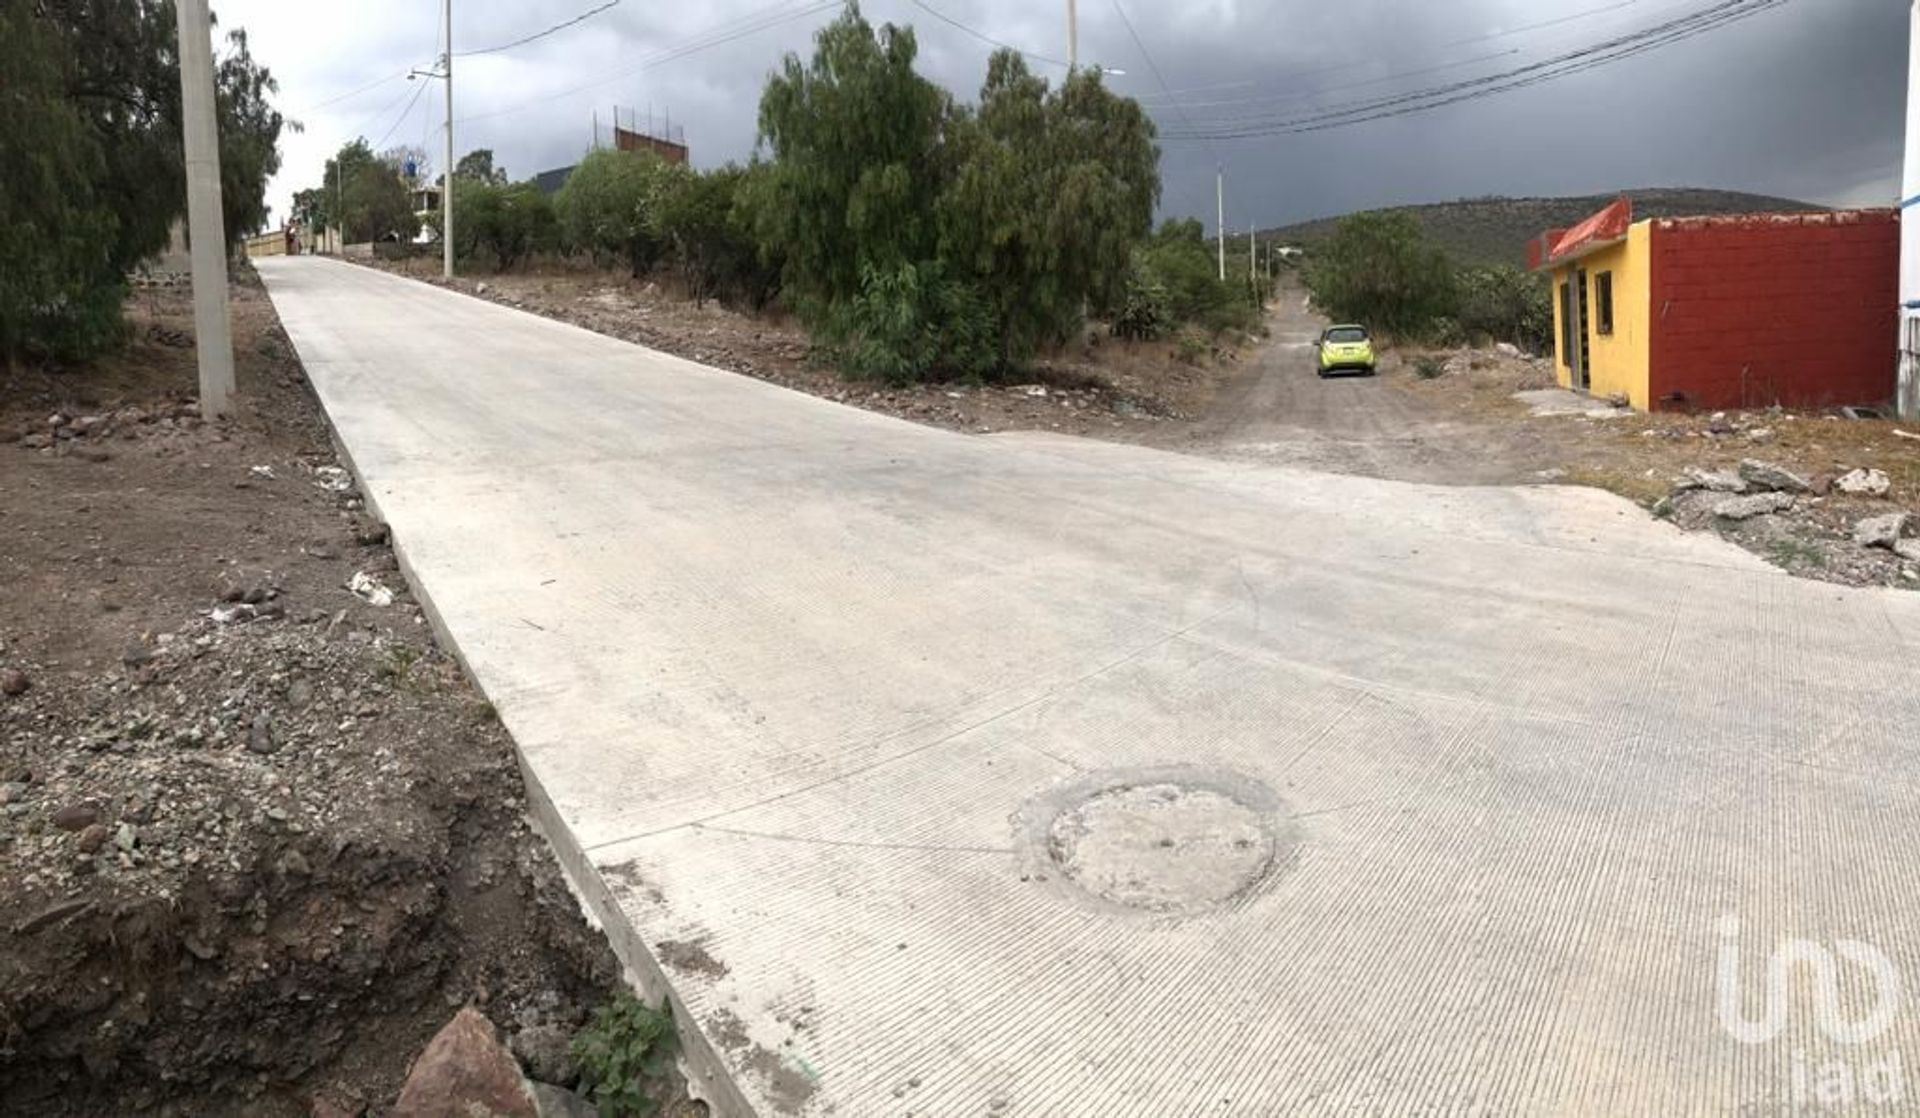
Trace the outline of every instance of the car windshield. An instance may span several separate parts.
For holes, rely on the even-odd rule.
[[[1326,337],[1327,341],[1334,344],[1347,344],[1364,342],[1368,340],[1368,335],[1365,330],[1357,327],[1345,327],[1328,330]]]

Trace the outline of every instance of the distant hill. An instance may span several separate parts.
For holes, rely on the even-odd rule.
[[[1550,228],[1570,227],[1611,203],[1618,194],[1554,198],[1479,198],[1440,203],[1388,208],[1393,212],[1409,212],[1421,223],[1428,235],[1461,263],[1508,263],[1524,266],[1528,241]],[[1685,188],[1660,188],[1626,191],[1634,205],[1636,219],[1760,212],[1806,212],[1828,208],[1797,201],[1738,192]],[[1331,235],[1340,218],[1330,217],[1262,232],[1260,239],[1307,246]]]

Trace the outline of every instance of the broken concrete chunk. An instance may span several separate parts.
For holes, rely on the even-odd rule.
[[[499,1040],[491,1023],[476,1009],[465,1007],[438,1033],[416,1060],[392,1112],[397,1118],[454,1118],[458,1116],[485,1116],[489,1118],[536,1118],[538,1112],[518,1065]]]
[[[1806,493],[1812,486],[1809,480],[1781,466],[1752,459],[1744,459],[1739,466],[1739,476],[1754,488],[1769,491],[1791,493]]]
[[[1864,547],[1879,547],[1894,551],[1901,541],[1909,516],[1901,511],[1863,520],[1855,524],[1854,541]]]
[[[1795,500],[1790,494],[1778,492],[1764,492],[1746,496],[1732,497],[1715,504],[1712,510],[1715,516],[1728,521],[1746,521],[1759,516],[1786,511],[1794,506]]]
[[[1847,494],[1880,497],[1886,496],[1890,490],[1890,480],[1885,473],[1877,469],[1856,469],[1837,479],[1834,484],[1835,488]]]
[[[1705,490],[1718,493],[1741,494],[1748,492],[1749,486],[1736,471],[1728,470],[1711,471],[1692,466],[1685,468],[1683,480],[1676,485],[1676,490]]]

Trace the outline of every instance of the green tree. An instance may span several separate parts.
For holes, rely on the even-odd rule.
[[[505,168],[496,168],[492,149],[476,149],[465,154],[458,160],[454,172],[455,179],[464,182],[471,182],[504,187],[509,181]]]
[[[598,261],[621,260],[635,277],[643,275],[654,266],[666,246],[654,214],[669,166],[653,154],[601,149],[588,154],[569,176],[553,201],[563,242],[573,250],[589,253]]]
[[[991,57],[977,112],[960,114],[949,128],[956,169],[938,204],[941,259],[982,296],[996,328],[1001,363],[1016,364],[1044,345],[1064,341],[1076,329],[1089,302],[1110,307],[1123,289],[1133,248],[1149,231],[1160,188],[1153,126],[1137,103],[1110,93],[1095,70],[1074,70],[1057,90],[1030,73],[1018,53],[1004,49]]]
[[[1443,250],[1428,242],[1416,220],[1405,213],[1370,212],[1346,217],[1309,265],[1306,278],[1316,304],[1335,318],[1361,323],[1391,333],[1416,336],[1430,329],[1454,308],[1454,271]]]
[[[0,236],[10,248],[1,264],[9,361],[29,351],[79,358],[111,343],[127,272],[166,246],[173,223],[185,210],[175,9],[169,0],[6,0],[6,67],[0,80],[0,152],[5,152],[0,221],[10,227]],[[230,242],[264,223],[266,179],[279,167],[277,140],[288,122],[270,105],[275,82],[249,55],[245,36],[235,33],[218,61],[216,89],[225,207],[223,225]]]
[[[1537,354],[1551,347],[1554,318],[1549,280],[1508,265],[1463,268],[1457,275],[1457,308],[1455,316],[1464,332],[1512,343]]]
[[[780,245],[785,255],[784,285],[802,316],[817,327],[827,326],[835,306],[863,293],[869,276],[936,258],[936,201],[947,179],[948,154],[941,142],[950,113],[949,95],[913,71],[917,45],[912,30],[887,24],[876,33],[851,1],[842,15],[817,33],[810,62],[790,53],[763,90],[759,113],[760,137],[773,158],[757,216],[762,243]]]
[[[35,16],[33,0],[0,0],[0,72],[7,74],[7,86],[0,98],[0,145],[10,154],[0,161],[0,350],[10,368],[25,354],[64,357],[80,355],[104,345],[117,332],[123,280],[112,258],[118,239],[117,218],[94,191],[106,164],[83,117],[66,95],[60,64],[60,44],[51,26]]]
[[[485,263],[499,270],[508,270],[533,253],[551,248],[558,241],[557,224],[551,201],[531,182],[503,185],[477,182],[459,187],[456,218],[456,251],[462,258]]]

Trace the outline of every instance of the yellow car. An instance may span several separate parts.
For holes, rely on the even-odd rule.
[[[1355,371],[1370,375],[1376,373],[1376,361],[1370,334],[1364,327],[1353,325],[1335,325],[1326,330],[1317,343],[1319,376],[1325,377],[1339,371]]]

